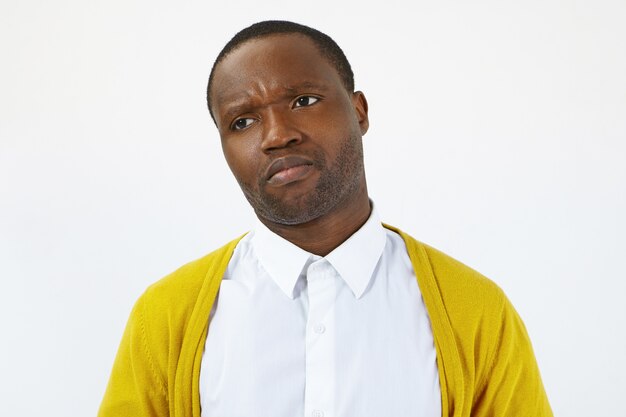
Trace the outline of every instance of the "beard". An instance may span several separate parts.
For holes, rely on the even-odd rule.
[[[250,184],[239,182],[242,191],[258,217],[274,223],[285,225],[293,225],[302,224],[316,219],[328,213],[359,192],[364,176],[363,152],[361,138],[357,136],[351,136],[348,140],[344,141],[333,164],[328,167],[326,158],[323,152],[318,150],[307,156],[311,158],[314,166],[321,174],[313,190],[300,196],[294,200],[286,201],[272,194],[268,193],[265,187],[266,182],[263,174],[259,173],[259,180],[254,188]]]

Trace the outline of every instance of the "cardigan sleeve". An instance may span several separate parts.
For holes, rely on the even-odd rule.
[[[165,417],[169,415],[166,383],[163,378],[157,371],[147,338],[145,315],[145,293],[136,303],[131,313],[115,360],[107,388],[97,417],[117,417],[122,416],[145,417]]]
[[[543,385],[530,340],[523,322],[508,299],[504,296],[499,330],[492,355],[479,383],[476,388],[471,415],[475,417],[502,416],[553,417],[552,412]]]

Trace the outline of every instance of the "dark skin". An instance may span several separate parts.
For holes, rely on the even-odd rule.
[[[213,87],[210,98],[227,163],[259,218],[270,230],[303,249],[320,256],[325,256],[342,243],[364,224],[371,212],[363,166],[362,137],[368,130],[367,102],[362,92],[349,92],[344,86],[338,73],[310,39],[300,34],[280,34],[247,41],[229,54],[215,69]]]

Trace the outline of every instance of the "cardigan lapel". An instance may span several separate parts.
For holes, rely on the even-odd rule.
[[[442,415],[459,417],[463,415],[464,396],[465,392],[462,363],[457,343],[447,314],[439,287],[426,251],[426,246],[395,227],[383,224],[387,228],[399,234],[404,240],[431,323],[436,350],[442,401]]]
[[[199,380],[202,357],[207,331],[209,315],[217,294],[224,274],[236,246],[243,236],[243,235],[216,251],[209,262],[204,281],[194,305],[184,337],[177,366],[174,391],[174,412],[171,417],[200,417],[200,405]]]

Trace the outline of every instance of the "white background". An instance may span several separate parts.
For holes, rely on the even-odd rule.
[[[521,0],[377,2],[369,6],[360,1],[250,2],[90,0],[26,1],[1,0],[0,19],[0,393],[3,416],[94,416],[101,400],[125,322],[134,301],[148,284],[249,229],[254,217],[222,158],[218,136],[205,107],[205,85],[211,63],[225,42],[239,29],[266,18],[284,18],[308,24],[330,34],[344,49],[354,68],[357,86],[369,98],[371,129],[364,139],[370,192],[384,219],[480,271],[503,287],[527,324],[555,416],[626,416],[622,400],[626,387],[626,291],[624,265],[626,241],[626,5],[623,0]]]

